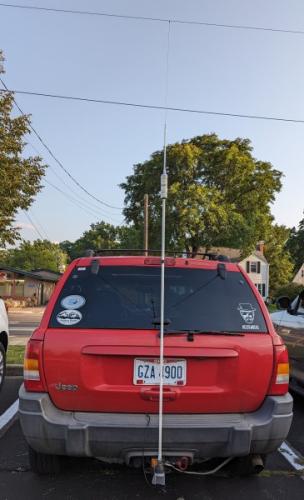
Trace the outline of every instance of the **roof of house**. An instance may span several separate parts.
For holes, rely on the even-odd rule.
[[[46,269],[35,269],[30,272],[38,277],[41,277],[43,280],[58,281],[61,275],[61,273]]]
[[[213,253],[220,255],[224,255],[228,257],[229,258],[231,262],[240,262],[247,259],[249,255],[244,258],[241,257],[241,250],[227,247],[213,247],[209,249],[208,248],[208,252]],[[250,255],[254,255],[265,263],[268,264],[268,262],[266,258],[262,252],[258,250],[254,250]],[[206,252],[206,249],[202,248],[198,251],[202,252]]]
[[[0,270],[2,270],[17,274],[35,279],[39,281],[56,282],[58,281],[61,275],[52,271],[45,271],[41,270],[35,271],[28,271],[16,268],[14,268],[10,266],[0,264]]]

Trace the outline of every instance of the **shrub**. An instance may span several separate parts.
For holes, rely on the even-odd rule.
[[[277,289],[274,296],[274,300],[280,297],[285,296],[289,297],[292,301],[303,289],[303,286],[295,283],[290,283],[288,284],[283,286]]]

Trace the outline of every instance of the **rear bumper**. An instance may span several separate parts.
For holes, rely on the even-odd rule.
[[[132,414],[88,413],[63,411],[54,406],[47,393],[28,393],[21,385],[20,392],[19,415],[24,436],[31,447],[40,453],[76,456],[99,457],[111,461],[128,462],[132,456],[155,453],[157,449],[158,435],[158,415]],[[194,460],[209,457],[243,456],[252,453],[268,453],[277,449],[288,434],[292,419],[292,399],[289,393],[283,396],[268,396],[257,412],[243,414],[214,414],[164,415],[163,426],[163,443],[164,455],[190,454]]]

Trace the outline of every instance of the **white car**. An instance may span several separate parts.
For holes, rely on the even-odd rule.
[[[0,392],[3,385],[5,376],[6,366],[6,353],[8,345],[9,330],[8,327],[8,318],[6,309],[4,301],[0,298]]]

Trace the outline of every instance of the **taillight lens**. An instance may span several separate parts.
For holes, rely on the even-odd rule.
[[[42,352],[43,342],[35,340],[30,340],[27,345],[24,361],[24,386],[27,391],[32,392],[46,392],[45,383],[42,368]]]
[[[288,353],[287,349],[285,345],[278,346],[274,346],[274,369],[268,395],[283,395],[288,392],[289,380],[289,366]]]

